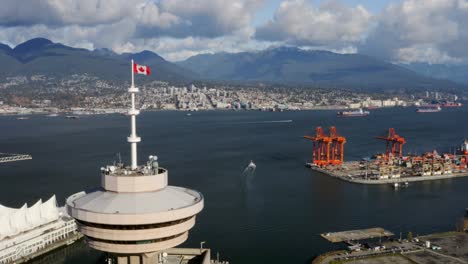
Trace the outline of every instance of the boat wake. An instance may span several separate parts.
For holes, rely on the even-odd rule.
[[[272,120],[270,121],[262,121],[246,122],[242,122],[237,124],[260,124],[277,123],[290,123],[294,121],[292,120]]]
[[[253,161],[249,161],[251,162],[245,168],[240,176],[243,187],[244,185],[243,190],[246,192],[253,189],[253,179],[255,175],[256,165]]]

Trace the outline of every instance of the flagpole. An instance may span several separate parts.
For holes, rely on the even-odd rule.
[[[134,71],[133,69],[134,65],[134,61],[132,58],[131,63],[131,86],[133,89],[134,85]]]
[[[128,91],[131,95],[131,110],[130,108],[129,113],[131,120],[131,133],[127,140],[131,145],[131,169],[133,170],[137,169],[137,142],[141,142],[141,138],[137,136],[136,129],[136,115],[138,115],[140,111],[135,108],[135,97],[136,93],[140,90],[134,86],[134,62],[132,58],[131,63],[131,86],[128,90]]]

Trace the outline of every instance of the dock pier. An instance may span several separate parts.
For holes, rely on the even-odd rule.
[[[30,160],[32,159],[32,156],[27,154],[14,154],[4,153],[0,153],[0,163],[15,162],[15,161]]]
[[[14,263],[18,264],[27,262],[33,259],[48,253],[62,247],[71,245],[72,244],[81,239],[84,236],[80,233],[76,232],[76,233],[69,236],[61,240],[55,242],[38,251],[35,252],[27,256],[14,261],[13,263]]]
[[[462,172],[455,172],[448,174],[435,175],[421,176],[404,176],[396,178],[390,178],[384,179],[374,178],[379,172],[372,170],[367,172],[367,176],[365,170],[359,168],[359,162],[352,161],[350,162],[344,162],[342,166],[319,167],[317,166],[308,166],[313,170],[322,174],[336,178],[347,182],[359,184],[379,185],[380,184],[393,184],[398,183],[413,182],[448,179],[459,178],[468,176],[468,171]]]

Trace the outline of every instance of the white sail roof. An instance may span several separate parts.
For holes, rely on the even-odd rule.
[[[0,205],[0,240],[6,237],[12,236],[35,228],[41,225],[57,220],[59,217],[59,208],[58,210],[55,194],[49,200],[43,203],[41,199],[32,206],[28,208],[25,203],[21,208],[11,208]]]
[[[45,220],[43,221],[50,222],[56,220],[59,216],[59,210],[57,206],[57,203],[55,195],[53,195],[49,200],[43,203],[40,209],[41,209],[40,215],[41,213],[41,218]]]

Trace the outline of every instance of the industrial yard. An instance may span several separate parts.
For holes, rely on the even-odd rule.
[[[393,263],[401,264],[412,263],[424,264],[435,263],[453,263],[455,264],[468,262],[468,234],[461,232],[450,232],[412,238],[396,239],[390,239],[380,242],[358,241],[347,241],[348,250],[329,252],[318,257],[312,262],[313,264],[342,263],[378,264]]]
[[[306,165],[314,170],[349,182],[365,184],[384,184],[393,183],[397,188],[401,185],[405,185],[409,182],[420,181],[435,180],[468,176],[468,140],[465,140],[458,150],[453,153],[439,153],[436,151],[428,152],[421,155],[417,155],[413,154],[403,155],[403,146],[406,142],[405,138],[397,134],[394,128],[390,128],[387,136],[378,136],[375,138],[385,142],[385,151],[368,158],[364,158],[359,161],[344,161],[344,146],[346,142],[346,138],[338,134],[335,127],[330,127],[330,134],[326,135],[321,127],[317,127],[315,136],[303,136],[313,142],[312,161]]]
[[[389,176],[380,174],[381,172],[377,166],[379,165],[370,166],[367,170],[363,168],[361,162],[355,162],[345,162],[340,166],[327,167],[323,168],[319,167],[310,167],[315,171],[349,182],[361,184],[393,184],[397,183],[403,185],[410,182],[437,180],[464,177],[468,176],[468,171],[464,171],[441,174],[420,176],[401,176],[395,175]]]

